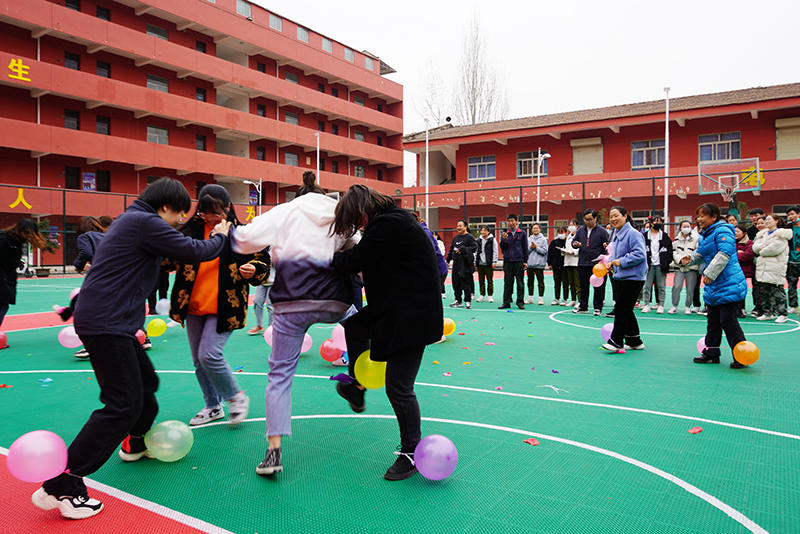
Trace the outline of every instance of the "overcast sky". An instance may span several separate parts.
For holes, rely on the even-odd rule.
[[[800,82],[800,44],[797,25],[800,20],[800,0],[674,0],[670,2],[611,0],[564,0],[560,2],[407,0],[400,2],[257,0],[258,4],[358,50],[369,50],[398,72],[388,77],[404,86],[404,132],[410,133],[424,129],[423,117],[417,111],[418,92],[433,63],[449,90],[454,83],[465,34],[474,15],[478,16],[491,60],[498,65],[507,86],[511,107],[508,119],[662,99],[665,87],[671,87],[670,98],[754,87]]]

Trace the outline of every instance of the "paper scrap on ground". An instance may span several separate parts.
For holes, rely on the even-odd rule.
[[[688,430],[688,433],[695,434],[701,433],[703,429],[700,427],[693,427],[692,429]]]
[[[439,364],[439,361],[434,361],[436,360],[432,361],[433,364]]]
[[[496,344],[492,342],[486,342],[485,344],[488,346],[493,346]]]
[[[537,439],[533,438],[530,438],[522,441],[525,443],[527,443],[534,446],[539,445],[539,441]]]
[[[48,383],[53,382],[53,379],[49,378],[45,378],[47,379],[38,379],[38,381],[44,383]]]
[[[503,390],[503,387],[502,386],[498,386],[494,389],[497,390]]]
[[[548,387],[552,389],[553,389],[556,393],[561,394],[558,392],[563,391],[566,393],[570,393],[568,391],[564,389],[558,388],[552,385],[540,385],[535,387]]]
[[[450,372],[447,372],[443,373],[443,377],[444,376],[448,377],[452,375],[451,374]]]

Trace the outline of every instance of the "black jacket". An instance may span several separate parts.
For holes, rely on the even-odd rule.
[[[79,253],[75,260],[73,265],[79,272],[83,271],[87,262],[91,262],[97,248],[100,244],[105,234],[101,232],[93,231],[82,234],[77,237],[77,245]]]
[[[457,274],[462,277],[471,275],[474,271],[474,262],[475,254],[478,248],[478,244],[474,237],[468,232],[462,236],[458,234],[454,237],[447,257],[447,261],[453,261],[452,273]],[[457,249],[460,253],[455,253]]]
[[[443,312],[441,294],[441,284],[436,257],[428,237],[420,225],[407,211],[391,206],[387,211],[372,218],[365,227],[361,241],[351,249],[334,255],[333,266],[338,274],[354,274],[362,271],[368,305],[358,313],[364,314],[371,325],[371,358],[376,361],[385,361],[393,356],[399,349],[424,346],[440,340],[442,335]]]
[[[662,237],[659,246],[659,255],[660,269],[662,273],[667,273],[670,269],[670,265],[673,261],[673,252],[672,241],[668,236],[666,231],[662,230]],[[652,235],[650,231],[644,233],[648,265],[652,265],[651,258],[651,249]]]
[[[587,243],[587,236],[588,228],[584,225],[577,230],[573,243],[576,241],[580,243],[578,266],[593,266],[599,262],[594,260],[604,254],[606,249],[604,245],[610,243],[609,237],[607,231],[598,224],[592,230]]]
[[[8,304],[12,305],[16,303],[17,274],[16,270],[20,263],[22,255],[22,245],[12,238],[6,233],[0,233],[0,304]]]
[[[553,269],[560,269],[564,268],[564,257],[559,248],[564,248],[566,244],[566,239],[560,239],[556,238],[551,242],[549,248],[548,246],[547,262]]]

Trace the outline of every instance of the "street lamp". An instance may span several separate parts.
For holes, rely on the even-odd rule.
[[[536,222],[540,224],[540,182],[541,172],[543,164],[543,160],[550,158],[552,154],[549,154],[546,150],[543,154],[540,147],[538,148],[537,167],[537,192],[536,215]],[[520,203],[522,200],[520,198]]]
[[[664,216],[663,221],[665,225],[669,223],[669,149],[669,95],[670,88],[665,86],[664,90],[666,94],[665,103],[665,159],[664,182]]]
[[[315,132],[316,142],[316,176],[318,184],[320,183],[320,175],[319,177],[320,169],[320,137],[319,132]]]
[[[424,120],[426,125],[426,153],[425,186],[425,220],[429,221],[429,177],[429,119],[425,118]],[[416,205],[414,208],[416,212]]]
[[[262,187],[262,178],[260,178],[258,183],[248,180],[243,181],[244,184],[252,185],[256,188],[258,196],[258,211],[259,215],[261,214],[262,196],[261,197]]]

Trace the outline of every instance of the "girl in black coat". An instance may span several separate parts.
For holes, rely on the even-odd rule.
[[[333,266],[338,274],[352,274],[362,272],[368,305],[345,323],[348,351],[351,356],[349,371],[353,378],[356,358],[369,348],[371,360],[386,362],[386,393],[394,409],[400,427],[401,441],[399,456],[384,476],[387,480],[407,479],[418,471],[413,463],[414,450],[421,437],[421,415],[413,387],[422,359],[425,346],[441,339],[443,316],[437,260],[428,237],[410,213],[396,207],[393,199],[375,190],[362,185],[353,185],[342,198],[336,208],[333,232],[348,239],[363,225],[364,229],[362,240],[352,249],[334,254]],[[355,382],[346,385],[340,382],[336,389],[357,413],[365,410],[363,386]]]

